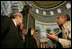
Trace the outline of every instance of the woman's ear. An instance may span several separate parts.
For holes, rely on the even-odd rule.
[[[34,30],[31,30],[31,35],[33,35],[34,34]]]

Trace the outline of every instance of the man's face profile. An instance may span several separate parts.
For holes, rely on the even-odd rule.
[[[62,16],[58,16],[57,22],[59,26],[63,25],[63,24],[65,20]]]

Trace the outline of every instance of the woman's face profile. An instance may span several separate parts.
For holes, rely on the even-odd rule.
[[[32,27],[31,31],[31,35],[33,35],[35,31],[34,30]]]

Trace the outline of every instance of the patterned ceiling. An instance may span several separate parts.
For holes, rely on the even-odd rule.
[[[40,8],[46,8],[44,9],[52,8],[56,7],[65,2],[66,1],[32,1],[33,4]]]
[[[57,17],[58,18],[58,14],[60,14],[60,13],[66,13],[69,14],[71,18],[71,1],[9,1],[7,2],[7,1],[3,1],[1,2],[1,13],[6,15],[10,14],[11,12],[13,12],[13,11],[19,11],[20,12],[23,9],[24,5],[26,5],[26,3],[32,6],[32,10],[29,12],[31,14],[31,16],[33,16],[35,20],[41,21],[40,22],[45,22],[45,23],[53,23],[56,22]],[[45,10],[45,7],[47,7],[47,9]],[[45,15],[44,15],[44,12],[45,12]],[[52,9],[52,8],[54,8]],[[7,13],[9,13],[7,14]],[[58,6],[58,7],[57,6]],[[55,7],[56,7],[56,8]],[[38,10],[38,11],[37,10]],[[37,13],[38,12],[38,13]]]
[[[68,13],[66,14],[71,13],[70,11],[71,11],[69,7],[69,9],[66,7],[67,3],[70,3],[70,1],[29,1],[31,2],[27,2],[27,3],[32,5],[32,12],[30,12],[33,17],[37,20],[41,22],[49,23],[53,23],[56,22],[57,18],[58,18],[58,14],[63,13]],[[43,11],[46,12],[46,15],[43,15]],[[38,10],[39,11],[36,10],[37,8]],[[60,11],[61,11],[61,12],[60,13]],[[38,12],[38,13],[37,14],[37,12]],[[70,15],[71,14],[69,14],[69,15]]]

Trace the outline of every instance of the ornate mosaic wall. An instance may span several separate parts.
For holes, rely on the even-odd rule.
[[[35,29],[38,34],[39,37],[46,37],[46,33],[47,33],[51,34],[52,32],[53,31],[57,36],[61,31],[58,25],[56,24],[58,23],[46,23],[40,22],[36,20],[35,23]]]

